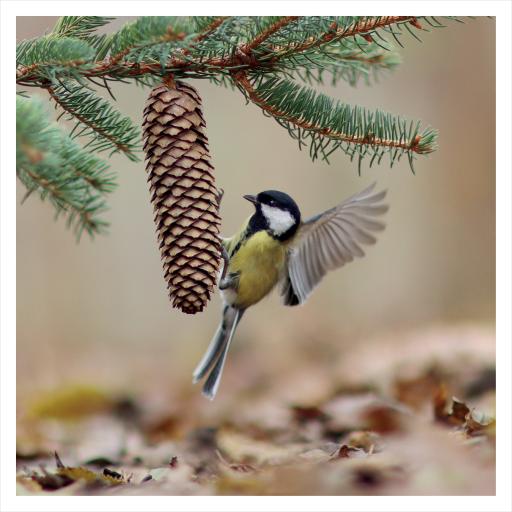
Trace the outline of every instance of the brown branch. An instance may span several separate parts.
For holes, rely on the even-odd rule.
[[[194,39],[195,42],[199,42],[203,40],[216,30],[222,23],[230,17],[218,17],[201,32]]]
[[[60,62],[43,62],[35,63],[17,70],[16,73],[16,81],[22,80],[28,75],[39,67],[44,66],[48,66],[57,65],[67,67],[77,67],[83,65],[87,63],[87,61],[78,59],[80,60],[75,60],[64,62],[66,63]]]
[[[59,207],[66,212],[73,212],[79,216],[84,226],[89,226],[89,229],[95,230],[98,228],[97,223],[94,219],[91,218],[91,213],[83,208],[77,208],[74,204],[67,201],[61,193],[59,189],[48,180],[37,175],[27,169],[22,170],[40,187],[46,190],[56,198],[60,202]]]
[[[186,35],[184,32],[176,33],[172,27],[168,25],[167,30],[165,35],[158,38],[154,42],[158,43],[162,42],[175,41],[179,41],[184,39]],[[110,66],[114,66],[130,52],[134,48],[140,47],[140,45],[134,45],[126,48],[117,54],[113,56],[111,56],[108,60]]]
[[[80,216],[84,225],[88,225],[92,229],[97,229],[97,223],[91,218],[91,214],[83,208],[78,207],[64,198],[60,190],[48,180],[40,176],[25,168],[21,170],[28,175],[37,185],[47,191],[60,202],[59,207],[63,210],[69,212],[70,210]]]
[[[82,74],[86,77],[107,76],[118,71],[124,71],[123,76],[138,76],[149,74],[160,73],[162,69],[160,64],[143,64],[131,62],[119,62],[135,47],[130,47],[108,58],[98,62]],[[222,16],[216,19],[194,38],[194,42],[199,42],[209,36],[212,32],[230,17]],[[37,70],[40,64],[33,64],[29,66],[23,67],[16,71],[16,81],[21,84],[25,85],[23,81],[31,81],[32,77],[31,73]],[[191,62],[179,57],[172,57],[168,63],[168,68],[173,69],[191,66]],[[208,59],[210,60],[196,64],[201,68],[205,68],[210,65],[222,67],[227,66],[229,59]],[[185,35],[181,32],[172,39],[168,36],[164,36],[161,41],[179,40],[184,39]],[[183,58],[190,53],[192,49],[188,48],[182,51]],[[168,29],[168,34],[174,34],[173,29]]]
[[[84,72],[84,76],[88,77],[101,76],[105,76],[104,71],[118,69],[121,67],[128,67],[133,66],[133,63],[126,63],[128,65],[118,66],[119,63],[132,49],[138,47],[136,46],[130,46],[102,61],[96,62],[94,66]],[[23,83],[24,80],[30,80],[32,72],[36,71],[39,67],[53,64],[51,63],[36,63],[29,66],[22,67],[16,71],[16,79],[18,83]],[[157,39],[155,42],[177,41],[185,39],[186,34],[183,32],[176,33],[170,25],[165,35]],[[201,33],[196,37],[195,41],[199,41],[206,37],[226,19],[224,16],[216,20],[211,24]],[[68,63],[59,63],[67,67],[73,67],[86,63],[83,61],[71,61]],[[151,66],[151,68],[146,68],[146,72],[152,72],[160,67],[158,66]]]
[[[61,200],[64,200],[62,195],[58,188],[53,185],[50,181],[38,175],[27,169],[22,169],[38,186],[43,188],[51,193],[52,195]]]
[[[384,139],[369,135],[362,137],[358,137],[335,131],[329,128],[322,127],[293,117],[269,104],[262,98],[259,95],[250,82],[245,71],[239,71],[232,74],[233,78],[240,87],[244,90],[251,101],[273,117],[281,119],[303,129],[314,132],[327,137],[348,143],[395,148],[413,151],[417,152],[421,137],[417,136],[412,143],[401,142],[391,139]]]
[[[205,73],[210,72],[214,69],[227,69],[243,66],[248,69],[264,66],[271,66],[282,57],[282,52],[291,51],[299,53],[328,42],[334,39],[341,39],[357,35],[363,35],[383,27],[398,23],[408,22],[416,26],[418,18],[411,16],[395,16],[393,17],[371,18],[360,21],[346,28],[336,29],[336,24],[331,24],[332,30],[316,38],[311,37],[308,41],[299,44],[295,43],[288,46],[277,46],[267,54],[256,57],[251,54],[251,50],[256,47],[287,23],[292,22],[294,17],[285,17],[262,33],[249,43],[243,45],[233,54],[223,58],[215,57],[203,60],[192,60],[183,58],[191,53],[192,48],[184,49],[182,53],[169,59],[165,72],[171,72],[185,69],[192,72]],[[81,74],[85,77],[106,76],[137,77],[147,74],[162,74],[162,66],[156,63],[117,62],[126,54],[119,55],[94,63],[92,67]],[[41,79],[35,73],[39,65],[36,64],[17,70],[17,83],[24,85]],[[201,40],[218,27],[227,18],[218,18],[198,36],[197,41]]]
[[[44,153],[38,149],[35,148],[22,140],[20,146],[23,151],[29,160],[31,164],[35,165],[42,161],[45,157]],[[98,180],[87,175],[75,168],[74,168],[73,172],[81,178],[97,191],[101,192],[101,186],[98,181]],[[39,176],[41,182],[46,182],[50,187],[50,182]],[[32,172],[25,169],[23,170],[29,174]],[[58,195],[56,188],[53,195]]]
[[[201,32],[195,37],[194,36],[193,42],[197,43],[203,40],[207,37],[219,27],[229,17],[219,17],[210,24]],[[188,48],[181,50],[181,55],[184,57],[190,54],[192,48]],[[177,58],[173,58],[170,63],[172,68],[172,62],[173,60],[177,62]],[[180,63],[186,61],[180,60]]]
[[[75,110],[64,104],[63,104],[58,96],[55,92],[52,86],[47,84],[45,87],[53,100],[65,111],[77,119],[83,124],[87,126],[92,130],[101,136],[108,140],[120,151],[128,155],[132,155],[131,151],[126,145],[119,142],[110,134],[102,128],[97,126],[93,123],[88,120],[82,115],[76,112]]]
[[[241,49],[244,53],[247,53],[261,45],[261,44],[276,32],[285,26],[299,19],[299,16],[288,16],[282,18],[262,32],[251,41],[243,46]]]
[[[299,53],[309,49],[326,43],[334,39],[340,40],[349,37],[353,37],[357,35],[363,35],[384,27],[399,23],[409,22],[417,27],[417,18],[413,16],[389,16],[385,17],[371,18],[357,22],[350,26],[345,28],[338,28],[336,23],[331,24],[330,30],[318,38],[312,38],[308,41],[298,45],[293,44],[289,46],[279,48],[280,51],[288,49],[293,49],[293,51]]]
[[[345,55],[342,57],[340,57],[340,60],[345,61],[354,61],[361,62],[367,64],[381,64],[385,59],[385,54],[380,54],[369,57],[364,53],[360,54],[355,53],[350,55]]]
[[[210,68],[227,68],[245,64],[249,67],[261,64],[254,59],[249,63],[246,55],[254,48],[269,37],[280,28],[293,21],[296,17],[285,17],[269,28],[249,44],[247,49],[243,46],[235,56],[230,56],[223,58],[212,58],[202,61],[193,62],[183,58],[191,52],[192,48],[185,49],[180,56],[171,57],[167,64],[168,71],[187,68],[193,71],[206,71]],[[160,64],[151,64],[123,62],[119,62],[132,48],[128,48],[109,58],[95,63],[91,68],[83,72],[84,77],[107,76],[115,72],[123,71],[122,76],[140,76],[146,74],[160,74],[162,69]],[[40,65],[36,64],[17,70],[17,82],[23,85],[25,81],[37,80],[37,76],[31,75]],[[224,22],[229,17],[219,17],[194,39],[194,42],[199,42],[205,38]]]
[[[200,42],[209,35],[228,18],[226,17],[218,17],[193,39],[194,42]],[[186,34],[182,32],[176,34],[169,25],[166,35],[158,39],[157,42],[176,41],[184,39]],[[118,54],[109,59],[109,66],[116,64],[136,46],[127,48]],[[184,56],[190,53],[191,49],[184,49],[181,54]]]

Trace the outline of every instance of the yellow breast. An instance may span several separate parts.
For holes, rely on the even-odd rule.
[[[231,259],[228,269],[229,273],[239,273],[239,284],[236,298],[233,305],[244,308],[256,303],[268,294],[277,283],[283,271],[286,258],[286,248],[263,230],[251,236]]]

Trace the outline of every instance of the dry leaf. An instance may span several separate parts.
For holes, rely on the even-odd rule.
[[[89,415],[102,413],[111,409],[114,403],[113,399],[104,391],[92,386],[82,385],[67,387],[48,392],[39,397],[33,402],[28,414],[40,418],[47,418],[63,420],[75,420]]]
[[[367,453],[363,449],[359,448],[352,447],[345,444],[340,446],[340,447],[337,453],[336,452],[336,457],[341,458],[363,458],[367,456]]]

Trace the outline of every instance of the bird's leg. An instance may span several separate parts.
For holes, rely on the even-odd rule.
[[[220,284],[225,279],[229,263],[229,256],[224,246],[222,244],[221,252],[221,256],[223,260],[223,268],[222,273],[220,279]]]
[[[225,282],[225,279],[229,263],[229,256],[224,245],[221,245],[221,256],[223,260],[223,268],[221,276],[219,282],[219,289],[226,289],[220,286]],[[218,205],[219,209],[224,195],[224,189],[220,188],[219,187],[217,197]]]
[[[221,205],[221,204],[224,194],[224,189],[220,188],[218,190],[217,198],[219,209]]]
[[[226,275],[229,262],[229,256],[224,246],[222,244],[221,249],[221,256],[223,260],[223,268],[222,273],[220,279],[220,283],[224,280]],[[224,194],[224,189],[219,187],[217,195],[218,207],[220,208],[221,204]]]
[[[218,285],[220,290],[224,290],[229,288],[233,288],[234,290],[237,286],[237,284],[239,277],[239,273],[229,273],[228,275],[220,280],[219,285]]]

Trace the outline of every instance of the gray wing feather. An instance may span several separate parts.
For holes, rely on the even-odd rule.
[[[373,194],[375,183],[371,186],[347,199],[337,206],[309,219],[303,223],[289,252],[286,275],[281,291],[286,305],[294,305],[303,303],[328,271],[336,269],[365,254],[361,246],[374,244],[376,239],[372,232],[382,231],[385,225],[374,218],[388,211],[388,206],[381,203],[386,195],[386,190]]]

